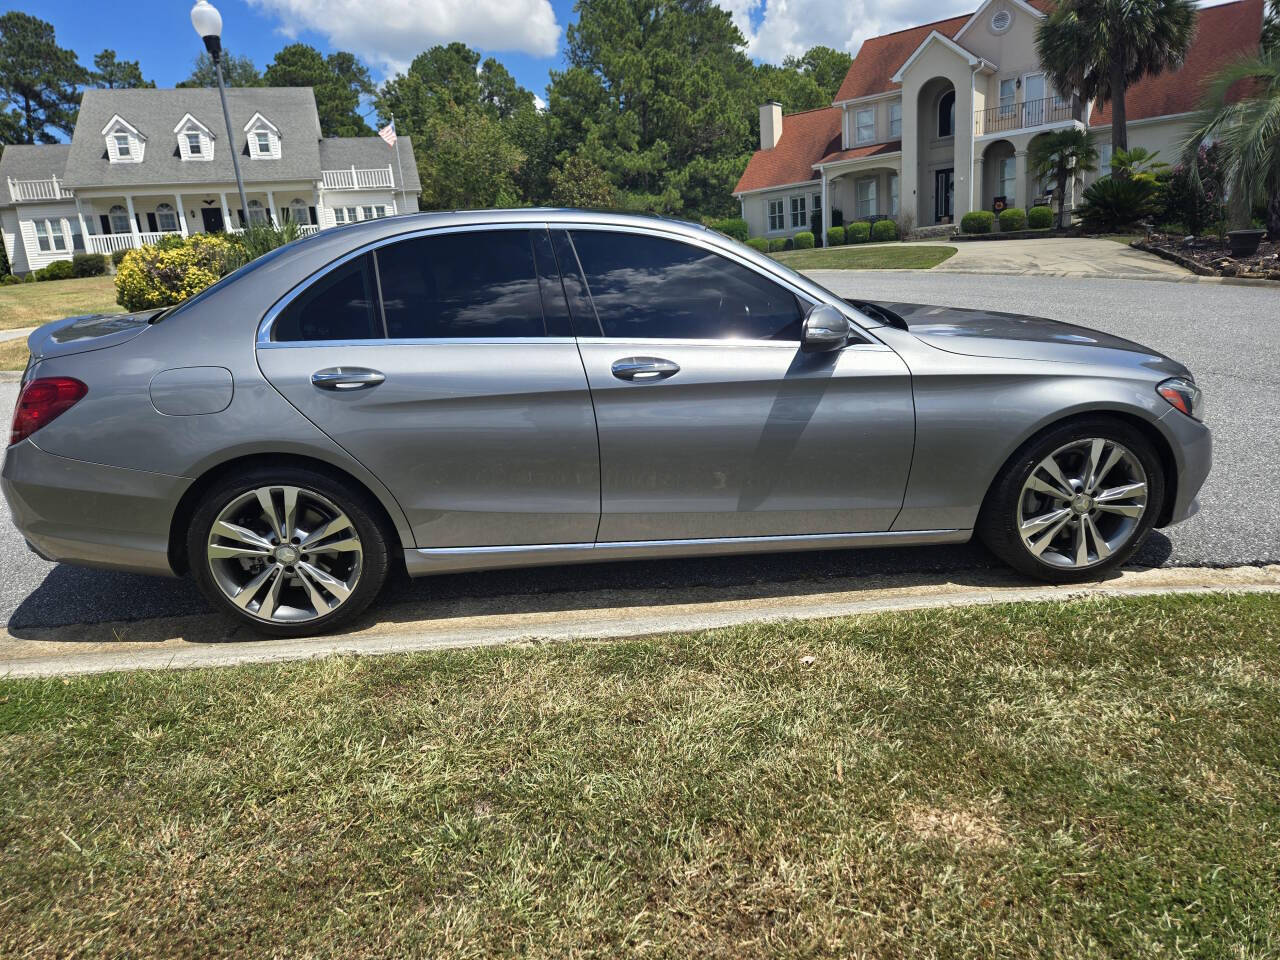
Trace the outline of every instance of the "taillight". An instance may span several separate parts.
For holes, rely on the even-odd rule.
[[[9,443],[13,445],[28,437],[66,411],[87,394],[87,386],[79,380],[68,377],[47,377],[31,380],[23,386],[16,405]]]

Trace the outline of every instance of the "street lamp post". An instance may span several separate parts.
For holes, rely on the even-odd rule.
[[[217,9],[206,0],[199,0],[191,9],[190,16],[193,27],[202,39],[214,63],[224,119],[228,135],[228,144],[241,205],[242,215],[248,224],[249,209],[239,166],[236,141],[231,122],[221,68],[221,41],[222,19]]]

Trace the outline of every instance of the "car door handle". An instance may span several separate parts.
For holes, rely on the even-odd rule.
[[[373,369],[354,367],[335,367],[318,371],[312,374],[311,381],[317,388],[334,391],[348,391],[372,388],[384,382],[386,378],[384,374]]]
[[[680,369],[679,365],[672,361],[650,357],[630,357],[617,360],[612,365],[612,373],[617,378],[633,382],[644,382],[665,379],[675,375]]]

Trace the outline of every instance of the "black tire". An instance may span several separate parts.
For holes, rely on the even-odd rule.
[[[305,637],[333,630],[357,617],[375,600],[385,585],[392,565],[388,540],[394,535],[379,522],[380,510],[368,493],[352,484],[313,469],[301,467],[262,467],[216,482],[204,495],[191,520],[186,543],[188,563],[193,577],[200,590],[217,611],[262,634],[278,637]],[[208,553],[213,525],[224,508],[257,489],[279,485],[291,486],[317,494],[345,514],[358,537],[361,552],[360,571],[348,596],[333,611],[298,622],[268,621],[235,605],[216,579],[212,567],[221,561],[210,561]]]
[[[992,484],[979,514],[976,530],[978,537],[996,556],[1021,573],[1050,583],[1072,583],[1098,580],[1127,561],[1142,545],[1161,512],[1166,490],[1164,467],[1152,444],[1140,430],[1121,420],[1100,416],[1072,420],[1046,430],[1029,440],[1012,455]],[[1098,437],[1122,445],[1138,460],[1146,476],[1146,502],[1144,511],[1122,545],[1117,546],[1106,558],[1078,567],[1060,566],[1036,556],[1024,542],[1019,530],[1024,487],[1032,473],[1045,458],[1074,442]]]

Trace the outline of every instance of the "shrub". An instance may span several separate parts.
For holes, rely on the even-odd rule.
[[[794,249],[812,249],[815,244],[814,233],[807,231],[803,231],[796,234],[793,239]]]
[[[878,242],[883,242],[898,240],[898,230],[897,225],[893,220],[887,219],[876,221],[871,228],[871,238]]]
[[[981,210],[979,211],[972,211],[964,215],[961,222],[961,231],[967,234],[983,234],[991,232],[995,221],[995,216],[991,211]]]
[[[1082,205],[1078,211],[1087,229],[1094,231],[1111,231],[1134,224],[1143,219],[1156,213],[1158,188],[1155,182],[1144,179],[1123,179],[1107,176],[1099,179],[1084,190]]]
[[[785,250],[788,241],[782,238],[773,238],[768,240],[768,252],[777,252]]]
[[[998,217],[1001,231],[1017,231],[1025,229],[1027,221],[1026,213],[1022,208],[1012,207],[1001,211]]]
[[[133,311],[166,306],[182,302],[210,285],[239,264],[244,257],[232,242],[219,234],[198,234],[185,239],[181,246],[168,249],[153,245],[130,251],[119,265],[115,280],[117,302],[128,310]]]
[[[794,237],[787,237],[784,242],[784,250],[789,251],[795,249]]]
[[[113,251],[111,255],[112,265],[118,268],[127,254],[131,252],[131,248],[127,248]]]
[[[239,254],[238,265],[252,261],[270,251],[300,238],[300,225],[292,220],[279,225],[258,223],[250,225],[240,234],[230,238],[233,252]]]
[[[749,238],[745,241],[747,245],[760,252],[765,253],[769,252],[770,244],[768,239],[760,237]]]
[[[749,229],[745,220],[741,218],[725,218],[727,219],[714,220],[709,223],[710,228],[739,241],[747,241],[749,237]]]
[[[846,229],[842,226],[835,226],[828,229],[826,235],[826,245],[830,247],[842,245],[846,243]]]
[[[24,282],[20,277],[10,273],[0,275],[0,285],[7,285],[18,284]]]
[[[1047,206],[1034,206],[1027,212],[1026,217],[1027,226],[1031,229],[1036,230],[1050,229],[1053,224],[1053,213],[1051,207]]]
[[[871,225],[868,221],[858,221],[850,224],[846,228],[846,236],[847,242],[851,244],[862,243],[866,243],[870,239]]]
[[[106,271],[106,258],[103,254],[93,253],[78,253],[73,256],[72,261],[73,277],[90,277],[103,275]]]
[[[39,270],[34,272],[34,276],[37,281],[71,279],[74,275],[74,268],[71,260],[59,260],[51,263]]]

